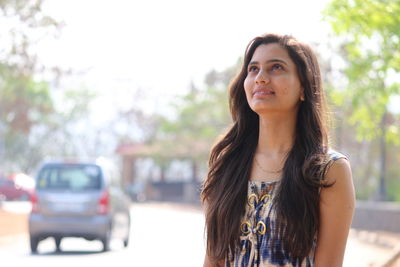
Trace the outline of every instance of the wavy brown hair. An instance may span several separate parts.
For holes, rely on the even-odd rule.
[[[295,140],[293,146],[288,154],[284,165],[282,177],[273,205],[276,210],[278,230],[273,240],[282,239],[284,247],[292,259],[302,261],[310,251],[319,226],[319,189],[326,185],[323,181],[327,163],[327,151],[328,141],[326,121],[325,101],[321,83],[320,69],[315,55],[310,47],[287,35],[266,34],[252,40],[247,47],[242,68],[230,86],[229,95],[230,109],[233,121],[232,127],[212,149],[209,161],[209,171],[203,186],[201,197],[205,207],[207,243],[207,253],[212,262],[217,265],[219,261],[227,257],[229,252],[234,253],[239,243],[241,218],[244,214],[251,168],[258,140],[259,128],[259,117],[249,106],[245,96],[244,81],[247,75],[247,67],[257,47],[262,44],[277,43],[286,50],[296,66],[299,78],[304,91],[305,101],[301,102],[297,116]]]

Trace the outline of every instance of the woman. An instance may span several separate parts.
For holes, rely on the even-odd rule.
[[[253,39],[247,47],[242,68],[230,87],[230,107],[234,125],[228,132],[212,149],[209,162],[209,172],[203,188],[202,199],[205,206],[207,243],[207,250],[204,266],[319,266],[336,267],[342,264],[349,228],[351,224],[355,200],[350,166],[348,160],[341,154],[328,149],[328,136],[326,126],[325,105],[318,62],[311,48],[290,36],[269,34]]]

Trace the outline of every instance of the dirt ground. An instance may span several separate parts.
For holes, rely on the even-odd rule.
[[[2,237],[9,236],[17,234],[21,234],[26,233],[28,228],[27,219],[27,214],[15,213],[8,212],[1,209],[0,210],[0,238]]]

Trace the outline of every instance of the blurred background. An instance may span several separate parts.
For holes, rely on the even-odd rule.
[[[7,251],[9,260],[21,259],[15,267],[33,258],[38,265],[45,266],[56,259],[55,255],[66,258],[65,264],[72,264],[75,258],[112,262],[113,257],[125,257],[138,266],[155,266],[169,258],[168,266],[187,266],[188,258],[196,266],[201,266],[204,251],[202,214],[199,199],[199,188],[206,174],[208,153],[216,140],[231,124],[227,99],[227,86],[238,70],[247,44],[255,36],[268,32],[290,34],[312,46],[318,55],[330,107],[332,147],[348,156],[351,162],[358,203],[346,253],[345,266],[400,266],[400,81],[400,0],[359,0],[259,1],[188,1],[60,0],[0,0],[0,204],[0,250]],[[30,210],[29,201],[38,169],[43,163],[53,161],[94,161],[101,156],[118,166],[119,186],[131,200],[132,241],[127,251],[119,249],[103,254],[82,253],[88,244],[63,243],[64,250],[79,249],[70,253],[53,254],[50,244],[38,248],[49,257],[29,255],[26,217]],[[175,248],[161,257],[149,261],[154,250],[165,251],[168,247]],[[152,241],[155,227],[161,244],[155,245]],[[163,229],[173,229],[174,235],[162,237]]]

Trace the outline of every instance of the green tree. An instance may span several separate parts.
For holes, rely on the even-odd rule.
[[[353,109],[348,121],[357,127],[357,139],[378,140],[380,149],[379,186],[378,199],[387,200],[386,182],[387,156],[387,143],[396,144],[400,143],[398,137],[400,133],[399,125],[395,123],[395,115],[388,109],[390,98],[400,93],[399,73],[400,69],[400,1],[396,0],[381,1],[369,0],[333,0],[328,5],[325,11],[326,20],[330,23],[336,35],[340,36],[342,43],[342,54],[346,64],[343,71],[347,78],[346,87],[343,93],[345,97],[341,100],[337,95],[338,104],[344,104],[345,99],[349,99]]]
[[[27,77],[32,75],[44,67],[40,64],[34,48],[39,41],[48,36],[56,36],[59,32],[64,24],[47,15],[43,10],[43,6],[44,0],[0,0],[0,35],[2,38],[2,43],[0,47],[0,60],[2,64],[11,67],[21,75]]]
[[[87,90],[50,90],[48,81],[38,79],[44,73],[48,74],[54,72],[53,78],[57,78],[64,73],[56,66],[44,66],[36,54],[36,46],[43,38],[54,38],[59,34],[63,24],[43,12],[43,0],[0,0],[0,35],[2,39],[0,47],[0,172],[24,171],[29,172],[41,161],[48,156],[54,155],[63,156],[74,155],[76,148],[83,144],[70,145],[74,130],[74,125],[87,116],[88,104],[93,95]]]
[[[53,112],[53,106],[48,86],[43,82],[34,82],[31,78],[22,76],[18,72],[14,72],[14,68],[2,65],[0,68],[0,131],[0,154],[2,157],[2,165],[8,165],[7,169],[12,169],[24,160],[29,161],[33,157],[22,157],[22,152],[29,151],[29,136],[34,125],[42,125],[48,120],[48,116]]]
[[[5,77],[0,86],[0,143],[1,163],[4,172],[23,171],[29,173],[44,159],[49,156],[66,157],[77,157],[78,147],[89,146],[91,139],[85,135],[79,135],[76,130],[76,124],[88,118],[88,105],[94,97],[93,93],[86,89],[70,89],[60,91],[57,98],[51,93],[47,82],[36,82],[31,79],[18,75],[14,77],[9,73],[0,72],[0,77]],[[87,139],[84,143],[77,143],[81,139]],[[4,68],[3,71],[9,71],[11,68]]]
[[[205,168],[210,149],[218,137],[230,126],[231,120],[229,112],[228,99],[228,84],[236,73],[239,65],[239,60],[236,65],[232,67],[220,72],[213,70],[208,73],[205,78],[205,89],[200,89],[193,85],[191,85],[189,92],[177,100],[173,105],[176,116],[175,118],[163,118],[160,126],[160,130],[156,142],[160,146],[155,155],[161,165],[165,165],[167,160],[175,157],[184,159],[191,160],[194,174]]]

